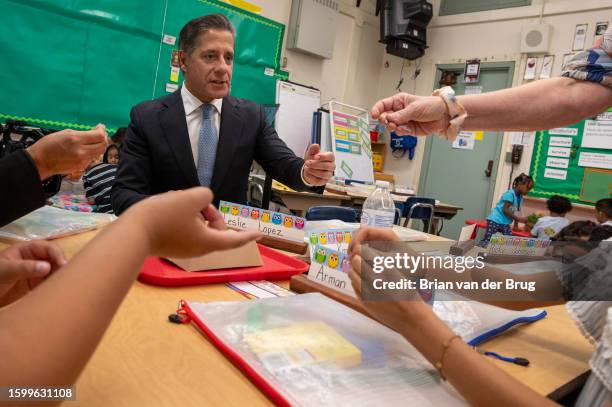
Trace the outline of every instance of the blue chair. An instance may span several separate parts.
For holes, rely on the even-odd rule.
[[[306,214],[306,220],[311,221],[329,220],[336,219],[340,220],[345,222],[352,223],[356,222],[356,213],[354,209],[346,207],[330,206],[314,206],[309,208]]]
[[[410,219],[418,219],[422,220],[424,224],[423,231],[429,233],[431,228],[435,209],[435,199],[422,197],[409,197],[405,203],[402,211],[402,215],[405,219],[403,226],[406,228]]]

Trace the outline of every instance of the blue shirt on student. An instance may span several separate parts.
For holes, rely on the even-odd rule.
[[[522,202],[522,196],[516,193],[513,188],[503,193],[501,197],[499,202],[493,209],[491,213],[487,218],[489,220],[496,223],[501,224],[511,224],[513,220],[507,216],[503,211],[503,209],[505,202],[510,202],[510,211],[513,212],[520,210]]]

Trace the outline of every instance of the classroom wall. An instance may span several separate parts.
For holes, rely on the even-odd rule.
[[[424,95],[430,94],[434,87],[435,65],[446,63],[464,63],[466,59],[478,57],[484,62],[514,61],[516,65],[513,85],[521,85],[526,57],[519,53],[521,27],[538,21],[541,11],[543,21],[552,25],[550,53],[555,55],[553,75],[560,75],[563,54],[570,52],[575,24],[589,23],[587,41],[592,40],[595,23],[612,19],[612,3],[608,0],[533,0],[533,6],[438,17],[440,0],[431,0],[434,6],[434,17],[428,28],[428,51],[420,61],[408,61],[386,54],[383,45],[379,43],[379,19],[373,15],[375,1],[363,0],[360,9],[354,6],[355,0],[338,0],[340,4],[333,59],[326,60],[286,49],[286,36],[281,57],[292,81],[320,88],[323,102],[334,99],[358,106],[368,108],[378,99],[395,93],[403,63],[403,78],[402,91]],[[418,187],[425,143],[420,139],[414,160],[410,161],[407,156],[397,160],[388,153],[384,171],[394,174],[397,184]],[[292,0],[249,0],[262,7],[263,16],[288,25]],[[507,186],[511,167],[500,159],[494,197],[494,204]],[[545,201],[529,200],[525,204],[525,212],[545,211]],[[593,209],[577,207],[571,214],[572,218],[592,217]],[[532,148],[526,148],[522,162],[515,171],[528,171]],[[512,149],[505,134],[501,154]],[[413,76],[417,67],[421,69],[421,73],[415,81]]]
[[[384,46],[378,43],[379,29],[379,20],[374,15],[374,2],[369,0],[363,1],[361,7],[356,9],[354,0],[336,0],[341,4],[336,29],[333,58],[328,60],[286,49],[287,31],[285,37],[282,56],[283,68],[290,72],[290,80],[299,83],[320,89],[323,103],[334,99],[368,109],[376,100],[379,88],[378,83],[380,75],[380,62],[384,52]],[[288,29],[291,6],[291,0],[248,0],[262,7],[261,15],[287,25]]]
[[[495,61],[516,61],[514,85],[521,84],[526,57],[520,54],[520,37],[522,25],[539,21],[540,11],[544,22],[552,25],[550,53],[555,55],[553,75],[559,75],[564,54],[571,51],[575,26],[580,23],[588,23],[587,43],[592,42],[595,24],[600,21],[612,21],[612,2],[608,0],[549,0],[544,3],[540,0],[533,0],[532,6],[463,14],[451,16],[437,16],[440,0],[433,0],[435,14],[428,28],[428,49],[425,56],[419,61],[412,61],[404,66],[404,80],[401,90],[422,95],[429,95],[434,88],[435,65],[446,63],[464,63],[466,59],[479,58],[484,62]],[[401,159],[388,158],[385,171],[395,173],[396,183],[417,187],[420,175],[423,156],[424,140],[419,142],[415,159],[411,162],[405,157]],[[381,63],[382,74],[379,83],[378,97],[384,97],[395,93],[403,61],[398,58],[384,54]],[[511,167],[500,159],[493,204],[507,187]],[[528,171],[531,158],[532,148],[526,148],[522,162],[514,172]],[[525,205],[525,211],[538,210],[546,210],[543,202],[530,202]],[[593,210],[578,209],[571,215],[581,217],[590,216]],[[502,149],[502,155],[511,150],[506,133]],[[418,64],[423,72],[416,80],[411,79]],[[385,62],[389,62],[389,68],[384,68]]]

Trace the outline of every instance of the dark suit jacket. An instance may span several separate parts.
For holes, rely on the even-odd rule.
[[[180,90],[160,98],[137,105],[131,110],[131,121],[121,150],[117,176],[112,192],[113,209],[116,214],[120,214],[133,204],[151,195],[169,191],[199,186],[196,167],[191,149],[182,98]],[[246,203],[249,171],[253,160],[257,161],[271,177],[297,190],[311,190],[301,181],[301,171],[304,160],[296,156],[278,136],[273,127],[267,123],[262,106],[253,102],[228,96],[223,101],[216,159],[210,188],[214,193],[214,203],[223,200],[238,203]]]
[[[18,150],[0,159],[0,226],[3,226],[43,206],[46,200],[44,191],[38,171],[32,159],[25,150]]]

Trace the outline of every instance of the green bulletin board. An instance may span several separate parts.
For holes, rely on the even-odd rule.
[[[2,58],[0,77],[0,122],[10,118],[26,120],[31,124],[54,129],[70,128],[85,129],[104,122],[110,130],[128,125],[131,106],[166,94],[166,84],[170,82],[171,52],[179,47],[161,42],[164,34],[177,37],[182,26],[190,19],[210,13],[226,14],[237,30],[231,95],[269,104],[275,103],[276,78],[287,79],[287,74],[279,70],[280,55],[284,33],[284,25],[216,0],[5,0],[0,0],[0,51]]]
[[[588,168],[585,171],[580,197],[582,201],[590,203],[596,203],[599,199],[612,197],[612,170]]]
[[[537,131],[535,139],[530,172],[536,184],[529,194],[529,196],[547,199],[554,195],[565,196],[574,203],[592,205],[599,199],[612,196],[612,173],[601,167],[592,172],[589,167],[579,166],[580,154],[584,152],[607,154],[612,154],[612,150],[582,147],[583,135],[586,121],[582,121],[576,124],[559,129],[554,129],[543,131]],[[563,148],[569,152],[569,157],[553,157],[549,154],[555,146],[551,146],[551,137],[563,138],[572,145]],[[562,162],[567,162],[567,168],[563,168]],[[605,181],[605,185],[599,184]]]

